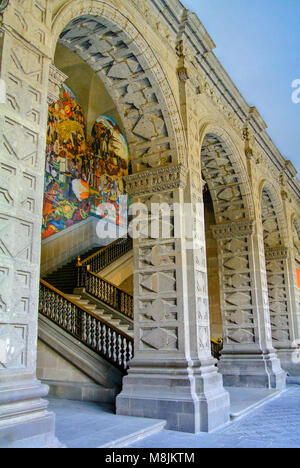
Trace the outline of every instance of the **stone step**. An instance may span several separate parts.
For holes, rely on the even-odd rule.
[[[141,418],[140,419],[127,417],[126,425],[119,425],[117,429],[115,428],[113,432],[109,435],[103,434],[102,443],[98,448],[124,448],[134,443],[150,436],[156,434],[160,432],[164,429],[166,425],[166,421],[154,420]],[[110,438],[110,440],[106,442],[104,440]]]
[[[104,320],[110,323],[117,328],[133,338],[134,336],[134,332],[131,325],[123,321],[122,318],[117,317],[112,313],[100,308],[97,304],[92,303],[89,299],[86,299],[80,295],[74,294],[68,294],[68,296],[79,304],[83,306],[87,309],[94,313]]]
[[[124,448],[136,442],[145,438],[159,433],[165,429],[166,422],[162,420],[122,416],[114,414],[112,407],[98,402],[73,401],[64,399],[58,399],[54,397],[50,397],[50,410],[56,414],[56,423],[57,435],[60,441],[68,448]],[[68,422],[75,413],[79,423],[71,431]]]

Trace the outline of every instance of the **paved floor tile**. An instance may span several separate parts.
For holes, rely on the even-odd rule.
[[[300,386],[293,385],[278,397],[268,402],[263,406],[254,410],[247,415],[210,434],[199,434],[195,435],[164,430],[138,441],[129,447],[136,448],[248,448],[300,448]],[[57,425],[57,435],[60,441],[64,443],[69,447],[82,447],[91,448],[99,446],[107,442],[111,438],[135,431],[136,427],[151,424],[151,420],[145,420],[114,415],[112,407],[108,406],[101,406],[96,403],[59,400],[50,398],[50,408],[56,413]]]

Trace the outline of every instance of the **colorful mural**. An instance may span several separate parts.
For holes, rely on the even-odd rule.
[[[45,192],[44,196],[42,238],[44,239],[85,219],[89,216],[108,217],[109,221],[122,226],[127,220],[127,203],[120,203],[119,197],[124,193],[123,178],[128,172],[130,161],[127,143],[118,126],[113,120],[106,116],[100,116],[94,124],[91,137],[87,137],[86,122],[81,108],[74,94],[68,87],[64,86],[61,91],[60,98],[55,104],[49,107],[45,174]]]

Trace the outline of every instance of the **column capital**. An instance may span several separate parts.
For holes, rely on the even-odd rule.
[[[253,235],[255,231],[255,220],[248,220],[246,221],[234,222],[227,224],[222,224],[211,226],[214,238],[217,240],[236,238]]]
[[[51,66],[50,64],[49,77],[48,92],[48,96],[47,100],[49,105],[55,103],[59,98],[60,89],[63,83],[67,80],[68,76],[66,75],[58,69],[52,64]]]
[[[167,191],[180,188],[184,189],[187,182],[188,169],[180,164],[178,165],[166,166],[151,170],[138,173],[125,177],[124,178],[127,193],[136,196],[150,193]]]
[[[287,260],[289,256],[289,249],[284,247],[279,247],[277,248],[269,248],[265,250],[265,254],[266,258],[267,261],[274,260]]]

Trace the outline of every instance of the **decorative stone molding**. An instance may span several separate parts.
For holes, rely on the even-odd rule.
[[[236,238],[253,235],[255,232],[255,220],[248,220],[250,221],[237,222],[226,224],[211,226],[214,238],[217,240]]]
[[[177,70],[178,76],[180,81],[185,82],[188,80],[189,80],[189,75],[187,69],[184,67],[182,67]]]
[[[288,259],[289,255],[289,253],[288,248],[283,247],[279,247],[277,248],[270,248],[265,250],[265,254],[266,258],[267,261],[272,260],[284,260]]]
[[[187,169],[182,165],[178,165],[174,166],[168,166],[149,171],[147,171],[128,176],[124,178],[126,185],[127,194],[128,193],[136,196],[156,192],[161,192],[179,188],[184,189],[187,181]]]
[[[50,66],[49,79],[48,92],[48,96],[47,100],[49,105],[54,103],[59,99],[59,95],[60,89],[63,83],[67,80],[68,76],[59,70],[53,65]]]

